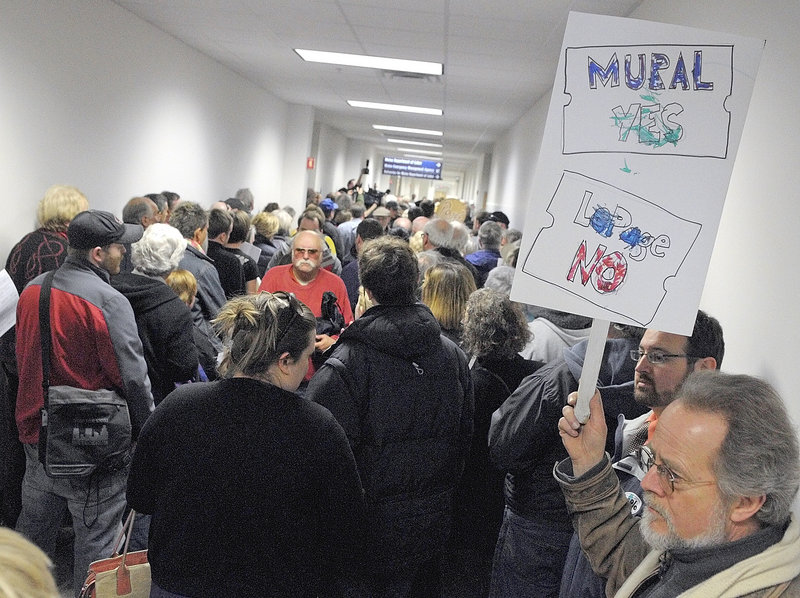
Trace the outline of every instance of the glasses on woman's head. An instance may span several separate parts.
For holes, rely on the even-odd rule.
[[[288,293],[283,291],[273,292],[273,296],[283,299],[287,302],[286,306],[282,307],[277,319],[279,326],[281,318],[286,311],[289,310],[291,314],[287,324],[285,326],[276,341],[276,347],[279,345],[293,325],[296,319],[301,316],[299,303],[293,293]]]
[[[715,484],[715,481],[693,481],[687,480],[676,474],[667,466],[663,464],[656,463],[654,454],[650,448],[646,445],[637,449],[636,456],[641,468],[645,473],[649,472],[651,468],[655,467],[660,486],[665,495],[671,495],[675,490],[675,485],[704,485]]]

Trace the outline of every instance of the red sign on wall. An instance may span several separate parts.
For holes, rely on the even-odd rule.
[[[315,168],[315,158],[313,157],[308,157],[307,160],[307,169],[311,170]]]

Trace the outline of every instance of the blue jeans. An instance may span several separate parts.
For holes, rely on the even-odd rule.
[[[97,474],[87,477],[50,478],[39,461],[37,445],[25,445],[26,467],[22,490],[22,511],[18,520],[16,529],[53,558],[57,535],[67,508],[72,517],[75,536],[73,580],[75,595],[79,594],[91,562],[111,556],[115,539],[121,530],[121,519],[125,505],[125,491],[127,479],[127,470]]]
[[[573,529],[563,530],[529,520],[516,514],[506,506],[493,560],[489,598],[517,598],[523,596],[529,596],[539,598],[558,597],[563,569]]]

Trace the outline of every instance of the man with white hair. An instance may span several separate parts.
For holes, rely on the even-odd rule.
[[[491,221],[487,221],[480,226],[478,233],[478,242],[480,249],[466,256],[465,259],[475,266],[481,278],[481,283],[484,284],[490,271],[496,267],[501,259],[500,248],[503,236],[503,230],[498,223]]]
[[[444,219],[434,218],[426,223],[423,228],[423,251],[437,251],[443,258],[459,263],[468,269],[472,275],[477,288],[481,288],[483,283],[476,268],[463,257],[461,250],[464,246],[463,242],[467,240],[465,235],[458,233],[453,225]]]
[[[563,490],[579,536],[595,571],[607,578],[606,593],[620,598],[674,596],[746,596],[755,598],[800,595],[800,526],[789,510],[800,485],[800,454],[796,433],[781,398],[768,383],[750,376],[726,374],[711,370],[692,373],[679,389],[676,399],[664,408],[650,440],[637,452],[643,476],[645,510],[641,518],[634,517],[605,452],[606,428],[600,392],[590,401],[591,415],[585,424],[578,423],[573,410],[574,396],[565,408],[557,428],[570,458],[557,464],[554,473]]]
[[[277,292],[282,291],[292,293],[309,308],[317,319],[322,316],[322,303],[326,292],[332,292],[336,297],[336,304],[343,317],[343,327],[353,322],[353,315],[345,285],[340,277],[325,270],[321,266],[324,241],[322,234],[316,231],[305,230],[297,233],[293,239],[291,249],[292,261],[290,265],[275,266],[267,271],[259,287],[259,291]],[[333,334],[317,334],[315,340],[316,353],[320,354],[329,348],[337,340],[339,329]],[[313,364],[309,362],[309,369],[303,386],[309,381],[315,370]]]

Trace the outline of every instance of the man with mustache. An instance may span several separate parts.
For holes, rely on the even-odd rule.
[[[634,382],[634,400],[652,410],[637,418],[625,421],[620,415],[615,438],[615,446],[611,461],[630,506],[631,514],[639,516],[643,510],[641,480],[646,473],[640,467],[636,452],[654,433],[658,419],[665,407],[673,401],[680,386],[692,372],[707,369],[719,369],[724,355],[724,343],[722,327],[716,319],[699,309],[691,337],[648,329],[642,337],[638,350],[631,351],[631,357],[636,363]],[[594,573],[586,556],[583,552],[577,535],[573,534],[566,560],[559,594],[560,598],[570,598],[578,595],[584,598],[599,598],[605,595],[605,580]]]
[[[292,261],[291,265],[275,266],[267,271],[259,287],[259,291],[283,291],[292,293],[307,306],[318,319],[322,316],[322,301],[325,291],[332,291],[336,296],[336,302],[343,317],[345,325],[349,325],[353,320],[352,311],[344,283],[340,277],[321,268],[324,239],[317,231],[304,230],[297,233],[292,241],[291,249]],[[315,350],[320,354],[334,344],[339,335],[316,334]],[[308,374],[300,388],[304,389],[314,372],[314,366],[310,361]]]
[[[629,504],[604,452],[606,426],[600,393],[596,392],[590,403],[591,416],[583,426],[577,420],[571,405],[565,406],[557,428],[570,458],[558,463],[553,471],[563,490],[581,541],[594,569],[607,578],[606,595],[627,598],[747,596],[753,598],[800,595],[800,526],[789,512],[800,483],[800,453],[797,437],[783,402],[771,386],[754,377],[707,371],[691,373],[674,398],[663,410],[648,443],[637,452],[642,469],[645,506],[643,518],[632,517]]]

